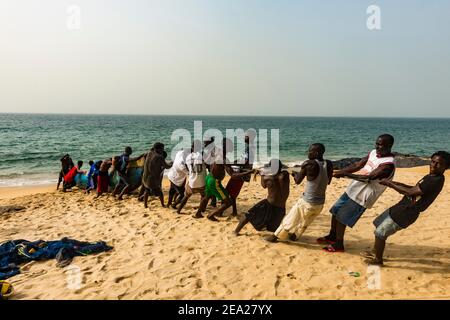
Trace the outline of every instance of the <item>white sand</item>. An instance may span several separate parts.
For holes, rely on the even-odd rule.
[[[435,203],[411,227],[389,238],[386,253],[386,266],[381,269],[379,278],[368,275],[368,269],[359,253],[373,245],[373,219],[402,197],[393,190],[386,191],[374,208],[366,212],[354,229],[348,230],[346,236],[346,253],[331,254],[322,251],[315,239],[328,233],[330,216],[327,211],[344,190],[349,180],[334,180],[328,191],[326,208],[306,232],[300,242],[271,244],[264,241],[258,232],[248,225],[242,230],[242,236],[236,238],[232,233],[237,223],[236,219],[214,223],[205,219],[197,220],[188,215],[177,215],[174,210],[161,208],[157,199],[153,200],[147,210],[134,198],[120,202],[105,196],[97,200],[80,192],[67,193],[55,192],[53,187],[16,188],[0,189],[0,205],[24,205],[25,211],[0,215],[0,241],[16,239],[38,240],[55,240],[65,237],[90,241],[104,240],[115,248],[111,252],[75,258],[71,266],[79,267],[82,275],[81,289],[70,289],[67,270],[58,268],[54,260],[31,263],[22,274],[9,279],[16,289],[15,299],[405,299],[450,299],[450,189],[448,181]],[[245,185],[238,201],[238,210],[243,213],[267,194],[254,180]],[[411,184],[419,180],[429,169],[423,168],[397,170],[396,180]],[[303,186],[292,186],[288,206],[288,210],[303,191]],[[193,214],[199,201],[198,196],[194,196],[184,209],[186,213]],[[370,288],[367,282],[380,279],[380,289]],[[349,271],[358,271],[362,275],[356,278],[349,275]]]

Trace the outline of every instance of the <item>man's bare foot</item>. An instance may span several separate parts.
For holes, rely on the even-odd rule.
[[[273,234],[269,235],[267,235],[263,237],[263,239],[269,242],[273,243],[278,242],[278,238]]]
[[[240,235],[239,231],[234,230],[233,233],[235,236],[240,236]]]
[[[295,233],[291,234],[289,234],[289,239],[292,241],[296,241],[297,239],[297,237]]]
[[[219,220],[213,215],[211,216],[206,217],[211,221],[218,222]]]
[[[197,219],[202,218],[203,218],[203,215],[200,213],[198,212],[194,215],[192,216]]]

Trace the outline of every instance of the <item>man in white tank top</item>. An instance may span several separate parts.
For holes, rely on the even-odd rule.
[[[392,180],[395,170],[394,157],[391,152],[392,147],[394,143],[394,138],[388,134],[384,134],[379,136],[376,142],[376,148],[365,157],[358,162],[340,170],[335,171],[333,176],[336,178],[349,178],[353,180],[347,188],[345,193],[339,198],[330,210],[332,216],[330,232],[327,236],[317,239],[317,242],[330,244],[323,249],[328,252],[344,252],[344,237],[346,226],[352,227],[355,225],[366,209],[370,209],[385,190],[386,186],[379,184],[380,179],[388,179]]]
[[[307,228],[322,211],[325,201],[325,195],[327,187],[331,182],[333,171],[333,166],[331,161],[322,159],[325,152],[325,146],[320,143],[314,143],[309,147],[308,156],[308,160],[303,163],[301,167],[301,171],[292,173],[296,184],[300,184],[306,177],[307,180],[304,192],[296,204],[292,207],[287,215],[283,219],[277,230],[271,235],[265,237],[264,239],[270,242],[276,242],[280,240],[285,240],[289,239],[295,241],[303,235]]]

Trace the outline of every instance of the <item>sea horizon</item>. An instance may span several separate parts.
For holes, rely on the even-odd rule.
[[[171,139],[171,134],[177,129],[181,128],[193,133],[194,121],[202,121],[203,133],[208,129],[217,128],[225,135],[225,129],[253,129],[279,130],[279,157],[289,168],[300,164],[306,159],[308,146],[312,143],[319,142],[324,143],[327,150],[324,156],[331,160],[365,156],[373,148],[377,136],[384,133],[391,133],[396,139],[393,151],[405,154],[413,154],[419,156],[430,156],[434,151],[450,149],[449,137],[450,118],[394,118],[365,117],[255,116],[177,115],[96,114],[23,113],[0,113],[0,152],[3,156],[0,160],[0,186],[22,186],[52,183],[56,182],[60,165],[59,159],[64,153],[69,153],[74,161],[83,160],[85,170],[89,160],[100,160],[121,154],[126,145],[133,146],[134,156],[147,152],[155,141],[159,141],[165,144],[167,150],[171,151],[175,144]],[[261,160],[254,165],[262,165]]]
[[[144,116],[167,117],[227,117],[238,118],[242,117],[247,118],[305,118],[342,119],[418,119],[430,120],[443,119],[450,119],[448,116],[433,116],[429,117],[423,116],[414,116],[410,117],[404,116],[391,116],[387,117],[383,116],[359,116],[337,115],[326,116],[320,115],[303,116],[297,115],[231,115],[223,114],[219,115],[207,114],[151,114],[129,113],[131,114],[123,113],[68,113],[64,112],[60,113],[53,112],[49,113],[43,112],[0,112],[0,115],[52,115],[83,116]]]

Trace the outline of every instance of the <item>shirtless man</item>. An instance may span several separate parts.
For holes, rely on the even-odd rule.
[[[289,195],[289,189],[290,185],[289,180],[289,173],[286,171],[282,171],[282,164],[280,160],[272,159],[270,163],[261,171],[261,186],[268,189],[268,195],[266,199],[259,202],[245,214],[234,231],[235,235],[239,235],[240,230],[249,222],[253,225],[256,230],[260,231],[266,229],[272,232],[276,231],[285,215],[286,207],[286,202]]]

